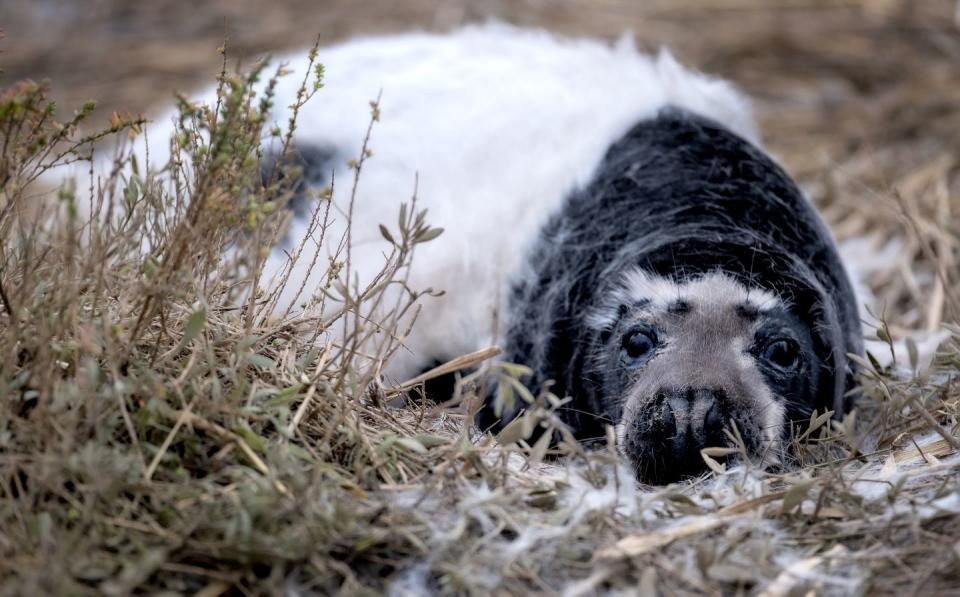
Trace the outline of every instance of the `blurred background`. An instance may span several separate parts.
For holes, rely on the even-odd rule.
[[[894,331],[937,328],[951,302],[949,287],[943,288],[944,271],[958,266],[956,215],[960,209],[958,162],[960,143],[960,4],[955,0],[476,0],[151,0],[0,0],[0,26],[5,34],[0,55],[0,85],[5,87],[22,78],[49,79],[65,116],[87,99],[99,100],[97,119],[105,124],[112,110],[150,115],[171,101],[173,90],[186,91],[212,83],[222,60],[216,49],[226,41],[230,60],[243,65],[266,53],[279,53],[309,45],[318,35],[324,45],[352,36],[414,29],[442,30],[489,19],[549,29],[563,34],[614,39],[632,30],[640,47],[652,50],[668,45],[684,63],[734,81],[753,97],[766,143],[811,194],[841,240],[858,239],[865,280],[896,313]]]

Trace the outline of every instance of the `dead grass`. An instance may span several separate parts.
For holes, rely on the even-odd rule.
[[[42,85],[10,85],[0,97],[0,301],[0,592],[14,594],[173,592],[226,593],[434,591],[449,593],[595,592],[635,588],[673,594],[944,594],[960,588],[960,502],[958,441],[960,352],[958,143],[960,135],[960,44],[950,2],[698,2],[648,3],[645,40],[671,41],[688,60],[737,80],[754,94],[770,145],[809,190],[841,241],[860,240],[855,257],[878,306],[857,414],[842,421],[818,419],[797,434],[797,469],[770,473],[738,467],[692,483],[664,488],[637,487],[607,453],[585,454],[570,444],[569,466],[543,461],[545,446],[498,447],[463,424],[476,404],[469,376],[460,384],[457,408],[384,407],[402,388],[381,388],[371,365],[396,350],[396,317],[417,302],[415,292],[373,324],[348,326],[339,334],[318,303],[341,305],[335,316],[358,322],[378,304],[385,284],[402,280],[417,243],[434,235],[411,203],[390,233],[393,248],[375,285],[357,289],[341,282],[346,254],[331,264],[329,288],[309,292],[316,307],[304,316],[273,317],[270,292],[255,292],[263,250],[280,233],[288,188],[260,183],[257,145],[266,98],[249,95],[251,76],[229,75],[221,63],[222,101],[208,109],[183,104],[183,134],[176,139],[176,161],[163,179],[140,170],[88,193],[65,186],[49,208],[25,184],[54,161],[85,156],[92,140],[77,132],[90,110],[57,125]],[[587,10],[576,1],[538,17],[563,30],[575,27],[563,14],[584,14],[582,27],[609,35],[638,13],[613,0]],[[137,130],[139,120],[116,117],[108,132],[121,137]],[[90,194],[98,217],[86,222],[79,201]],[[321,198],[313,232],[322,235],[326,216]],[[533,10],[522,3],[509,7],[521,23]],[[538,409],[526,425],[552,420],[547,409]]]

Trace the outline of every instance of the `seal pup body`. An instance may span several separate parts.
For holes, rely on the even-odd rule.
[[[369,101],[381,95],[380,116],[369,141],[374,157],[366,162],[355,197],[351,281],[364,286],[380,271],[386,246],[378,225],[391,222],[416,188],[418,208],[429,208],[428,223],[446,229],[442,237],[418,247],[407,281],[410,287],[444,289],[445,296],[424,298],[420,320],[383,372],[390,382],[406,381],[430,365],[497,343],[505,345],[504,359],[531,366],[535,391],[552,382],[552,391],[574,398],[561,415],[583,440],[599,437],[608,422],[618,429],[621,450],[645,480],[669,481],[663,470],[697,472],[697,446],[722,439],[720,430],[732,417],[744,430],[757,453],[775,450],[784,423],[815,408],[843,408],[847,352],[860,352],[855,310],[846,277],[824,225],[787,176],[761,151],[747,100],[727,83],[679,66],[667,52],[650,58],[631,44],[561,39],[544,32],[491,24],[440,34],[419,33],[356,39],[319,51],[318,60],[326,66],[325,88],[301,110],[294,138],[304,169],[304,187],[318,188],[335,178],[330,239],[342,239],[352,195],[349,161],[358,157],[369,120]],[[303,54],[284,58],[289,73],[276,87],[275,122],[285,122],[308,64]],[[304,259],[294,264],[283,302],[292,303],[298,288],[323,288],[326,271]],[[161,117],[150,132],[152,164],[162,164],[175,115]],[[288,238],[297,239],[307,233],[309,203],[299,196]],[[483,428],[498,428],[520,411],[494,413],[491,403],[478,418]],[[289,258],[281,245],[267,259],[266,280],[284,269]],[[795,355],[799,373],[762,364],[791,364]],[[213,104],[213,89],[200,98]]]

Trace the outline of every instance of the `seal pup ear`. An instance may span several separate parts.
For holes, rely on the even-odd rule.
[[[496,403],[497,395],[503,384],[510,383],[492,376],[488,379],[483,405],[475,415],[474,422],[481,432],[497,435],[512,422],[525,413],[527,405],[519,397],[515,397],[512,405],[504,404],[502,412],[498,415],[496,411]],[[532,430],[531,436],[522,439],[531,445],[541,438],[546,429],[538,423]],[[561,420],[573,434],[577,436],[577,430],[566,417],[561,416]],[[551,445],[556,446],[562,438],[560,432],[554,431]]]
[[[856,367],[848,357],[846,359],[844,392],[835,404],[836,404],[839,410],[834,411],[837,413],[846,413],[853,409],[860,391],[856,382]]]
[[[474,422],[481,432],[497,434],[512,421],[525,411],[520,399],[515,398],[512,404],[504,404],[501,412],[497,414],[497,398],[501,390],[501,384],[505,383],[496,376],[489,373],[486,380],[483,403],[480,409],[475,415]]]
[[[816,381],[814,402],[811,406],[820,412],[833,411],[836,418],[840,418],[854,406],[855,398],[850,391],[856,387],[855,372],[857,367],[846,355],[850,353],[861,354],[859,320],[845,309],[845,302],[852,290],[842,277],[833,278],[814,268],[805,260],[795,257],[789,259],[781,266],[782,282],[787,290],[795,309],[794,314],[801,318],[810,330],[817,354],[820,360],[819,377]]]
[[[815,295],[809,309],[812,320],[811,330],[818,354],[824,355],[820,368],[820,376],[816,390],[816,401],[813,406],[821,413],[832,409],[835,418],[840,418],[853,407],[854,399],[847,394],[855,385],[854,372],[847,353],[851,351],[847,344],[834,303],[818,283],[815,288],[811,290]]]

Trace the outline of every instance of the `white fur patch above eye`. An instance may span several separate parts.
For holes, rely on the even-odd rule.
[[[603,305],[588,315],[587,322],[592,329],[601,330],[609,327],[617,321],[622,306],[629,306],[646,302],[649,310],[663,313],[680,300],[695,307],[705,305],[733,308],[739,306],[753,307],[761,313],[786,305],[780,297],[766,290],[747,287],[728,274],[721,272],[713,272],[679,283],[669,278],[652,274],[640,269],[633,269],[623,274],[620,281],[608,297],[604,298]]]

